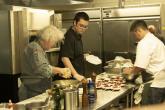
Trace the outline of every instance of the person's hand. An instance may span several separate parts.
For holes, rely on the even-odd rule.
[[[64,78],[70,78],[71,76],[71,70],[68,68],[62,68],[61,71],[60,76],[62,76]]]
[[[124,74],[132,74],[132,68],[127,67],[129,68],[124,68],[123,71]]]
[[[73,77],[79,81],[82,81],[85,77],[81,75],[77,74],[74,74]]]

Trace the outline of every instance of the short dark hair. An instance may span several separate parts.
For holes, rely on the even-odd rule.
[[[136,30],[138,28],[142,28],[144,30],[148,30],[148,28],[146,22],[143,20],[136,20],[136,22],[135,20],[131,26],[130,30],[131,32]]]
[[[76,21],[76,23],[81,19],[88,21],[89,21],[89,17],[87,13],[83,12],[80,12],[76,13],[76,14],[74,18],[74,21]]]

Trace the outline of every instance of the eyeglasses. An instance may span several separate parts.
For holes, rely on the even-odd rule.
[[[88,29],[88,26],[81,24],[76,24],[82,29]]]

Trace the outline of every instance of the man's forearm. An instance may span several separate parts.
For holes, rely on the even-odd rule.
[[[72,73],[73,77],[79,81],[83,81],[84,77],[85,76],[80,75],[75,69],[72,64],[69,58],[65,57],[62,57],[62,62],[64,63],[65,67],[69,68],[71,71],[71,75]]]
[[[133,74],[131,73],[136,74],[137,74],[142,71],[144,70],[144,69],[134,66],[135,67],[131,67],[125,68],[123,69],[123,73],[128,74]]]
[[[72,74],[72,75],[79,74],[77,72],[73,66],[69,58],[67,57],[62,57],[62,61],[65,66],[66,67],[70,69]]]
[[[136,67],[133,67],[133,69],[132,73],[133,73],[137,74],[145,69],[138,67],[134,66]]]

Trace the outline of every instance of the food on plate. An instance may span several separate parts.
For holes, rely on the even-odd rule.
[[[96,78],[97,79],[96,82],[96,88],[99,89],[110,90],[115,91],[119,91],[121,88],[122,87],[126,86],[125,85],[125,79],[120,75],[104,75],[104,76]]]

